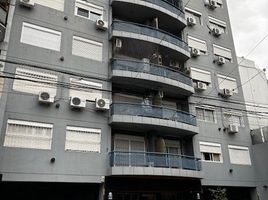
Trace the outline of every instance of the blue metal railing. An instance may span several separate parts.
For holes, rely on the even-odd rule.
[[[119,70],[136,72],[145,73],[158,76],[167,78],[181,82],[190,86],[193,86],[192,80],[189,76],[185,75],[181,72],[175,70],[164,66],[160,66],[152,63],[147,63],[139,61],[129,60],[117,59],[113,59],[112,62],[112,70]]]
[[[195,116],[183,111],[170,109],[168,108],[161,107],[150,105],[139,104],[121,103],[113,103],[111,106],[111,115],[122,115],[139,116],[153,118],[163,119],[175,121],[185,123],[190,125],[197,126],[197,121]]]
[[[180,38],[165,31],[149,26],[141,24],[137,24],[137,23],[114,20],[112,26],[112,30],[129,32],[138,34],[145,35],[151,37],[160,39],[162,42],[162,40],[168,42],[177,46],[187,51],[189,51],[188,44]]]
[[[177,14],[182,17],[184,18],[185,16],[185,12],[184,14],[182,2],[183,1],[179,1],[178,5],[174,5],[176,4],[170,2],[166,0],[141,0],[144,1],[157,5],[170,11]]]
[[[188,156],[173,154],[162,153],[142,152],[128,152],[118,151],[114,151],[110,153],[110,165],[113,167],[117,166],[140,167],[146,167],[167,168],[171,168],[184,169],[197,171],[201,171],[202,167],[201,166],[201,162],[199,158]]]

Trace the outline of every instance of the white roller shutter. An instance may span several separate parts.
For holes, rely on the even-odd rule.
[[[192,67],[191,69],[191,73],[192,79],[197,80],[203,82],[209,83],[213,82],[211,80],[211,73],[208,71],[206,71],[195,68]]]
[[[49,150],[51,149],[53,125],[52,124],[48,124],[35,122],[16,120],[10,120],[10,118],[7,122],[7,126],[4,144],[5,147],[27,148],[32,149],[38,149]]]
[[[189,36],[188,37],[188,43],[189,47],[195,48],[200,50],[204,52],[207,52],[207,45],[205,41]]]
[[[39,47],[57,51],[60,51],[61,43],[61,32],[50,29],[35,25],[24,22],[23,23],[22,27],[21,40],[19,40],[23,43]]]
[[[223,21],[209,16],[209,22],[210,22],[219,26],[226,27],[226,25],[227,27],[226,22]]]
[[[16,71],[15,79],[13,85],[13,90],[23,92],[34,94],[38,94],[41,92],[49,92],[51,96],[56,96],[57,88],[57,76],[52,74],[41,72],[31,70],[22,68],[17,68]],[[20,80],[20,79],[24,79],[25,80]]]
[[[33,1],[37,4],[41,4],[40,5],[52,8],[60,11],[64,11],[64,4],[65,0],[35,0]]]
[[[221,149],[221,145],[216,143],[200,142],[200,152],[211,153],[221,154],[222,153]]]
[[[213,45],[213,51],[216,56],[221,56],[225,58],[233,60],[232,59],[232,54],[231,50],[217,45]]]
[[[71,87],[69,91],[70,93],[70,97],[79,97],[86,100],[91,101],[95,101],[96,98],[102,98],[102,92],[99,90],[98,89],[102,89],[102,85],[103,84],[90,81],[77,79],[73,78],[70,78],[70,87]],[[96,89],[94,89],[95,87]]]
[[[103,44],[99,42],[94,41],[87,39],[75,36],[73,38],[72,54],[78,56],[84,57],[90,59],[100,61],[102,61],[103,57]]]
[[[226,88],[227,89],[232,89],[230,90],[236,89],[232,92],[238,93],[237,86],[237,84],[236,79],[235,79],[221,75],[216,75],[218,76],[218,80],[219,88],[220,89],[222,90]]]
[[[251,162],[249,150],[247,147],[236,146],[228,145],[229,152],[230,158],[230,162],[233,164],[247,165],[251,165]]]
[[[78,127],[67,126],[66,137],[65,146],[65,150],[76,151],[96,152],[100,153],[101,134],[101,130],[99,129],[86,128]]]

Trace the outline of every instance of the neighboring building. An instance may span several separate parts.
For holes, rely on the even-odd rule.
[[[256,165],[257,170],[258,186],[257,191],[259,195],[260,199],[266,199],[268,194],[268,166],[267,157],[266,153],[268,152],[268,81],[266,77],[266,72],[256,67],[254,61],[242,58],[238,58],[239,70],[243,87],[241,88],[243,89],[249,123],[251,131],[252,140],[253,144],[254,162]]]
[[[70,199],[149,200],[182,200],[211,199],[211,190],[219,187],[226,189],[229,200],[257,200],[256,186],[259,186],[254,160],[249,123],[245,113],[246,109],[234,46],[226,1],[222,0],[209,1],[151,0],[31,0],[22,5],[22,0],[11,0],[5,39],[4,66],[3,74],[5,78],[0,105],[0,171],[4,196],[34,198],[38,195],[48,198]]]

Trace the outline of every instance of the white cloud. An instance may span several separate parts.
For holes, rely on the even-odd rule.
[[[268,6],[268,0],[259,0],[255,1],[249,0],[227,0],[229,9],[229,14],[231,19],[232,29],[236,50],[237,56],[246,56],[256,45],[264,36],[268,34],[268,14],[267,10]],[[257,65],[261,68],[268,67],[268,36],[248,58],[249,59],[254,60]]]

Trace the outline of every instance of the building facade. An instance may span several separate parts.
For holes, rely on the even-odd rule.
[[[8,16],[4,24],[5,36],[1,44],[2,80],[2,88],[0,108],[0,162],[1,186],[10,197],[24,196],[33,200],[38,195],[48,198],[55,197],[62,199],[155,200],[179,200],[212,199],[213,191],[226,194],[229,200],[258,200],[257,186],[259,186],[253,152],[249,125],[234,46],[226,1],[222,0],[209,1],[197,0],[190,1],[168,0],[39,0],[32,1],[12,0],[4,11]]]

